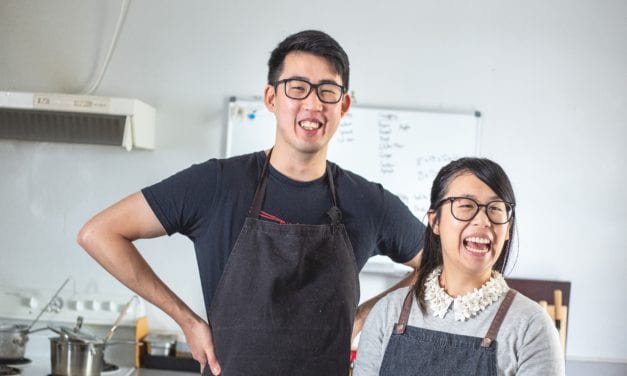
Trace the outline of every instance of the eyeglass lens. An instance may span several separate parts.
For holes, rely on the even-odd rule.
[[[474,218],[481,208],[485,206],[487,215],[490,221],[496,224],[503,224],[508,222],[511,218],[512,212],[512,208],[509,203],[502,201],[492,201],[485,205],[480,205],[472,199],[466,198],[455,198],[451,204],[452,215],[459,220],[464,221],[469,221]]]
[[[330,83],[323,83],[318,85],[314,85],[306,81],[295,79],[289,79],[285,81],[285,92],[287,96],[293,99],[304,99],[309,95],[313,88],[316,88],[317,97],[324,103],[337,103],[341,99],[342,93],[342,86]]]

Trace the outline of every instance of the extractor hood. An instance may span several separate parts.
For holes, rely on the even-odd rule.
[[[155,109],[141,101],[133,99],[80,95],[48,93],[0,92],[0,138],[29,141],[78,143],[122,146],[128,150],[133,148],[154,149],[155,129]]]

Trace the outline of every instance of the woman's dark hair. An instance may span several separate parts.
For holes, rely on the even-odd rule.
[[[429,212],[435,212],[435,221],[439,222],[441,215],[442,206],[436,207],[444,197],[453,179],[463,174],[468,173],[474,175],[494,191],[499,198],[507,202],[515,204],[515,198],[511,182],[500,165],[488,159],[467,157],[450,162],[439,171],[433,182],[431,191]],[[422,312],[426,313],[425,290],[425,283],[432,271],[443,264],[443,260],[440,237],[434,233],[429,222],[425,231],[423,252],[414,291]],[[511,245],[514,236],[515,222],[516,216],[513,210],[509,231],[509,240],[505,241],[502,251],[492,269],[503,273],[507,266],[510,255]]]
[[[310,53],[324,58],[328,60],[342,79],[342,85],[347,91],[349,87],[349,61],[346,53],[337,41],[324,32],[315,30],[307,30],[289,36],[278,45],[272,52],[268,62],[268,84],[273,85],[278,79],[282,70],[285,57],[291,52],[297,51]]]

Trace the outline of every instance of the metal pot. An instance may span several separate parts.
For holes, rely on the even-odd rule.
[[[53,375],[58,376],[100,376],[104,363],[104,353],[106,345],[126,343],[136,344],[136,341],[119,341],[113,342],[109,341],[114,330],[119,320],[116,321],[116,325],[109,331],[109,335],[103,340],[96,336],[82,329],[83,317],[79,315],[75,327],[71,328],[62,326],[58,328],[52,327],[48,328],[60,336],[50,338],[51,352],[51,370]]]
[[[55,293],[47,304],[43,308],[32,322],[28,325],[0,324],[0,358],[13,360],[24,358],[27,340],[29,339],[27,334],[39,331],[49,329],[45,327],[33,330],[31,329],[43,314],[57,298],[59,293],[68,282],[69,278],[68,278]]]
[[[72,339],[62,336],[50,338],[51,350],[51,372],[53,375],[66,376],[100,376],[104,361],[104,350],[105,346],[104,341],[85,341],[77,339]]]
[[[165,334],[151,333],[145,337],[143,341],[146,345],[147,353],[151,355],[164,356],[171,356],[175,355],[176,348],[176,344],[177,336],[170,334]]]
[[[0,324],[0,358],[5,359],[19,359],[24,358],[26,344],[28,341],[29,325]]]

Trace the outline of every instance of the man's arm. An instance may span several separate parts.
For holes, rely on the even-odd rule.
[[[208,360],[212,373],[220,374],[220,367],[215,356],[211,330],[208,324],[188,307],[171,289],[162,282],[138,251],[132,242],[138,239],[154,238],[167,233],[146,201],[142,193],[138,192],[127,197],[96,215],[85,224],[78,234],[78,243],[103,267],[123,284],[143,298],[159,308],[176,321],[183,331],[193,356],[203,367]]]
[[[379,294],[360,304],[357,310],[352,333],[351,341],[360,333],[362,329],[367,316],[374,305],[382,298],[394,290],[414,284],[416,280],[416,273],[421,261],[422,251],[421,249],[414,258],[404,264],[413,268],[414,270],[405,277],[391,287]]]

